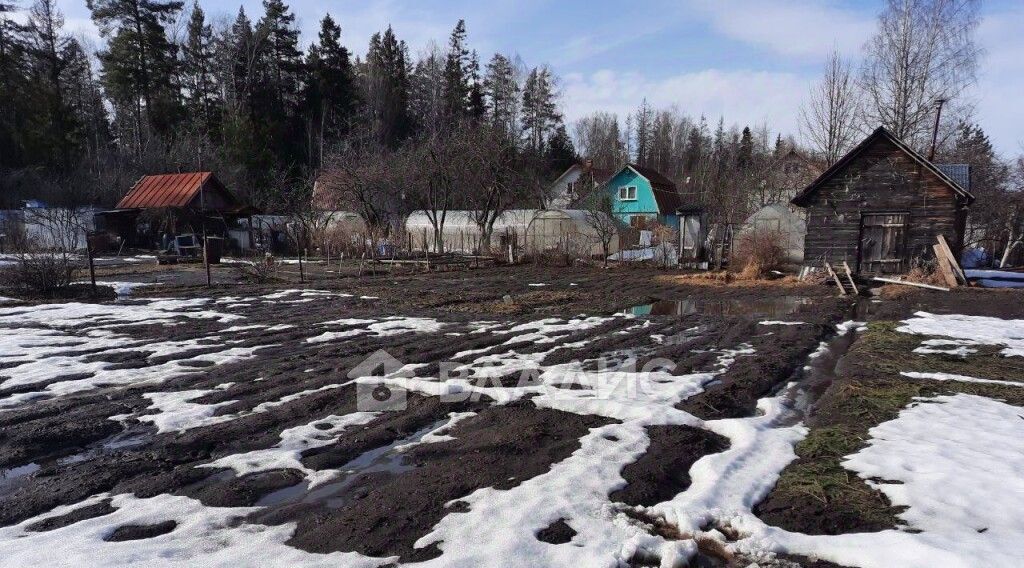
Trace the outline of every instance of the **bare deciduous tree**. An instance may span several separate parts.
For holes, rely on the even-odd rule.
[[[607,192],[599,191],[593,191],[584,203],[585,207],[586,222],[594,231],[602,247],[603,259],[603,266],[607,267],[612,242],[618,235],[623,225],[613,216],[613,205],[611,197]]]
[[[843,59],[837,51],[832,51],[825,66],[824,76],[811,92],[809,102],[800,110],[800,130],[815,151],[824,159],[829,166],[836,162],[855,144],[859,131],[858,127],[859,99],[849,63]]]
[[[865,117],[869,130],[881,124],[915,148],[922,149],[928,144],[933,123],[935,100],[955,100],[975,79],[978,59],[981,51],[974,41],[974,33],[979,23],[978,0],[887,0],[885,8],[879,18],[877,31],[865,46],[865,59],[860,80],[865,96]]]

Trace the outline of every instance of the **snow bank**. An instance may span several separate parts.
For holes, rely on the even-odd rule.
[[[917,312],[914,317],[905,321],[897,330],[901,332],[923,335],[946,337],[972,342],[976,344],[997,345],[1004,347],[1002,354],[1006,356],[1024,356],[1024,320],[1006,320],[992,317],[972,316],[955,314],[941,315],[924,312]]]
[[[898,530],[833,536],[807,536],[771,529],[764,532],[788,551],[811,555],[841,564],[866,568],[921,568],[1018,567],[1021,563],[1021,544],[1024,540],[1024,477],[1024,409],[979,396],[960,394],[921,400],[902,410],[897,418],[871,429],[869,446],[845,459],[844,466],[866,479],[876,478],[899,483],[868,483],[885,494],[894,505],[909,507],[898,515],[919,533]]]
[[[191,498],[166,494],[144,499],[129,494],[113,495],[110,502],[117,510],[111,514],[81,521],[56,530],[40,532],[28,531],[27,527],[41,520],[58,516],[103,500],[108,494],[100,494],[74,505],[61,507],[13,526],[0,528],[0,547],[5,567],[34,568],[40,566],[76,568],[85,565],[97,568],[171,566],[281,566],[372,568],[393,562],[395,558],[371,558],[349,552],[322,554],[309,553],[284,544],[294,534],[295,524],[267,526],[243,522],[245,516],[260,509],[256,507],[207,507]],[[107,542],[103,540],[119,526],[155,524],[169,520],[178,523],[171,532],[151,538],[118,542]]]

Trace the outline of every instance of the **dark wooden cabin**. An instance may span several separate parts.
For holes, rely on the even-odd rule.
[[[907,272],[915,258],[928,259],[934,257],[933,248],[938,235],[943,235],[958,255],[965,226],[967,208],[975,197],[941,169],[909,147],[884,128],[879,128],[792,199],[792,203],[806,209],[807,231],[804,248],[804,265],[820,268],[824,262],[847,262],[856,273],[889,274]]]

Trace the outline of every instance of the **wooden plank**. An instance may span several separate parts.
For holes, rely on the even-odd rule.
[[[952,267],[950,265],[948,260],[941,249],[940,245],[937,244],[933,246],[937,261],[938,269],[945,282],[950,288],[954,288],[958,286],[958,282]]]
[[[910,282],[889,278],[879,277],[875,277],[871,279],[874,281],[916,287],[926,289],[950,292],[949,288],[914,282]]]
[[[955,256],[952,252],[943,234],[938,234],[937,236],[938,246],[950,264],[957,281],[961,284],[966,285],[967,283],[966,275],[961,268]]]

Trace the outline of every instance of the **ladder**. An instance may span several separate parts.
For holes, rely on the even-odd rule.
[[[847,262],[843,261],[841,265],[842,270],[838,272],[829,261],[825,261],[824,265],[827,272],[839,290],[839,296],[854,295],[858,295],[859,291],[853,277],[852,272]]]

